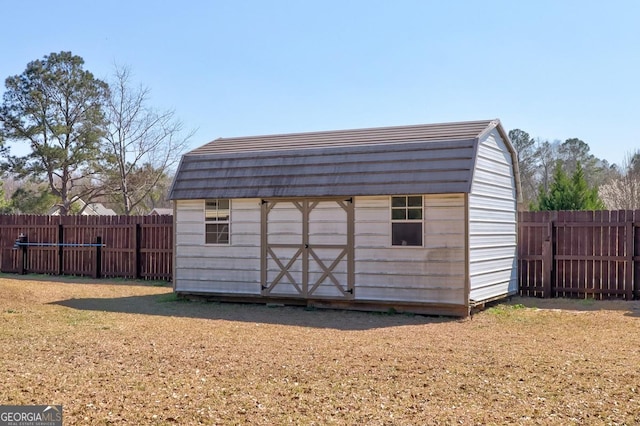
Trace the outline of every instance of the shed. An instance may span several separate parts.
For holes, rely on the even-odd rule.
[[[72,207],[77,207],[80,211],[80,215],[87,216],[111,216],[118,214],[113,210],[104,206],[102,203],[96,202],[86,202],[78,196],[74,196],[72,200]],[[57,205],[50,208],[47,214],[53,216],[59,216],[61,211],[61,206]]]
[[[169,196],[174,202],[174,291],[182,295],[201,295],[217,300],[265,302],[366,310],[385,310],[465,316],[476,306],[517,292],[517,207],[520,192],[516,153],[499,120],[477,121],[217,139],[183,155]]]
[[[171,215],[173,215],[173,209],[171,208],[160,208],[156,207],[148,214],[151,216]]]

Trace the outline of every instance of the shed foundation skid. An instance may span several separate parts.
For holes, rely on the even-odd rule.
[[[378,312],[404,314],[414,314],[432,316],[466,317],[473,311],[463,306],[443,304],[413,303],[383,303],[376,301],[352,301],[348,302],[324,299],[308,299],[242,296],[232,295],[219,295],[208,293],[188,293],[176,292],[177,296],[186,300],[199,301],[229,303],[252,304],[263,304],[270,307],[289,306],[305,307],[313,309],[330,309],[369,312]]]

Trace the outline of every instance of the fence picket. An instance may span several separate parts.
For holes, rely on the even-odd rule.
[[[640,211],[556,212],[518,212],[518,274],[520,295],[541,297],[621,298],[625,299],[640,298],[640,288],[636,285],[640,280]],[[29,272],[90,276],[98,272],[104,277],[140,278],[151,280],[171,280],[173,271],[173,216],[64,216],[0,215],[0,271],[14,273],[20,271],[22,252],[14,248],[15,239],[23,232],[31,243],[68,244],[95,243],[99,236],[103,244],[99,268],[96,270],[97,252],[95,247],[45,246],[30,246],[27,252],[27,267]]]
[[[553,212],[520,212],[519,217],[519,245],[518,250],[519,260],[520,294],[546,296],[550,292],[551,297],[570,297],[606,299],[616,298],[629,300],[640,297],[640,293],[636,284],[640,278],[640,251],[637,247],[640,243],[640,234],[639,225],[640,213],[629,211],[571,211]],[[541,275],[535,269],[546,237],[550,237],[551,247],[544,248],[545,254],[552,251],[551,274],[545,269]],[[531,289],[542,289],[541,293]]]
[[[172,216],[49,216],[27,215],[0,215],[0,271],[14,273],[18,272],[21,259],[20,251],[14,248],[15,239],[22,233],[27,235],[30,243],[46,243],[59,245],[37,246],[29,246],[27,252],[28,272],[59,275],[93,276],[98,270],[103,277],[139,278],[158,280],[172,280],[172,252],[173,220]],[[76,244],[95,243],[99,236],[104,246],[98,259],[96,247],[70,247],[62,244]],[[136,229],[138,225],[141,231],[140,240],[137,248]],[[157,238],[157,232],[164,232],[164,238]],[[136,267],[141,267],[141,271],[136,271]],[[135,259],[138,252],[140,259]]]

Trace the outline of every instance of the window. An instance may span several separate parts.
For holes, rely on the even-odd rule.
[[[230,200],[226,199],[211,199],[205,201],[205,244],[229,244],[230,206]]]
[[[423,246],[423,196],[391,196],[391,212],[392,246]]]

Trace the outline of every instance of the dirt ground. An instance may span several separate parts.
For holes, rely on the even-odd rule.
[[[103,424],[161,425],[230,424],[357,424],[368,425],[481,424],[640,424],[640,302],[605,302],[586,300],[548,300],[516,298],[463,320],[402,314],[387,314],[248,305],[176,301],[169,287],[153,283],[0,275],[0,404],[63,404],[64,425]]]

